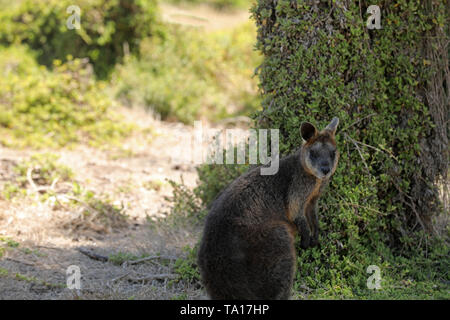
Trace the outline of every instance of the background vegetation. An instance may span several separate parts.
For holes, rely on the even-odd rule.
[[[69,56],[65,64],[58,60],[53,61],[53,71],[48,70],[44,67],[37,64],[34,58],[36,53],[31,53],[26,47],[19,46],[4,48],[0,48],[0,67],[3,72],[0,82],[0,143],[12,147],[32,147],[36,148],[65,146],[81,142],[99,146],[106,142],[116,142],[128,134],[132,129],[132,125],[123,123],[111,109],[113,103],[103,90],[104,84],[95,81],[92,73],[92,69],[85,59],[74,59]]]
[[[80,29],[68,29],[65,23],[71,15],[65,11],[74,3],[68,0],[52,0],[44,1],[22,0],[9,9],[0,11],[0,43],[7,45],[26,44],[36,52],[39,63],[51,67],[54,59],[65,60],[68,55],[78,58],[89,58],[97,75],[103,78],[109,74],[117,61],[118,63],[126,52],[138,52],[140,40],[157,33],[156,15],[157,9],[155,0],[132,1],[118,0],[82,0],[75,3],[81,9]]]
[[[84,80],[90,83],[82,88],[72,87],[66,90],[78,91],[85,105],[99,99],[99,105],[95,107],[98,113],[111,105],[114,99],[127,106],[139,106],[152,110],[163,119],[192,123],[194,119],[205,118],[211,121],[217,121],[226,117],[252,113],[260,105],[257,94],[257,80],[252,78],[254,70],[261,60],[260,54],[253,50],[256,29],[253,23],[247,23],[237,28],[210,32],[193,27],[164,24],[157,16],[158,9],[155,1],[118,1],[85,0],[77,3],[82,13],[80,29],[68,29],[65,23],[70,15],[66,11],[70,1],[55,1],[39,2],[24,0],[18,2],[8,10],[2,10],[0,14],[0,45],[4,46],[2,62],[8,78],[2,80],[10,84],[13,77],[19,84],[14,87],[27,97],[29,91],[38,90],[29,86],[48,77],[56,77],[75,59],[81,59],[70,72],[81,72]],[[45,80],[41,86],[46,88],[46,93],[53,90],[49,82],[62,87],[57,80]],[[13,94],[8,104],[20,104],[18,96]],[[71,107],[63,111],[65,115],[71,117],[75,109]],[[26,136],[32,138],[35,126],[24,132]],[[64,103],[60,103],[53,98],[54,103],[61,109],[69,106]],[[109,97],[103,95],[101,88],[105,88],[111,93]],[[79,79],[74,74],[71,79],[66,79],[70,84]],[[42,108],[33,108],[34,114],[41,114]],[[93,99],[83,94],[88,92],[98,96]],[[27,85],[21,80],[26,77],[28,81],[28,88],[18,87]],[[3,119],[4,126],[12,126],[7,120]],[[12,88],[5,85],[4,90],[11,92]],[[91,119],[100,115],[90,112]],[[65,137],[59,144],[72,140]],[[39,124],[42,118],[38,117],[34,120]],[[94,74],[90,70],[92,65]]]
[[[246,115],[257,109],[260,104],[256,95],[257,89],[256,79],[253,79],[254,70],[261,60],[260,55],[253,49],[256,30],[253,24],[247,23],[230,30],[223,30],[204,32],[186,26],[167,26],[164,39],[155,37],[146,39],[140,46],[140,58],[133,56],[128,57],[123,65],[117,67],[112,80],[118,99],[126,105],[138,105],[155,111],[163,119],[180,121],[190,123],[199,118],[215,121],[232,116]]]

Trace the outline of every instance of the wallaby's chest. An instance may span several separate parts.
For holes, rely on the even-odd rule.
[[[321,184],[320,180],[315,180],[314,182],[299,186],[289,194],[287,210],[287,215],[289,220],[293,222],[297,217],[305,215],[305,211],[310,207],[315,205],[320,195],[321,189]]]

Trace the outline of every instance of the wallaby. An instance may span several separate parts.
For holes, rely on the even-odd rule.
[[[248,171],[231,183],[214,201],[206,220],[198,255],[198,263],[203,283],[210,298],[215,299],[289,299],[296,267],[296,254],[294,244],[296,232],[301,236],[300,247],[307,248],[318,244],[318,236],[317,201],[325,186],[335,171],[339,156],[336,146],[335,133],[339,122],[339,118],[333,118],[330,124],[320,132],[310,123],[306,122],[301,125],[301,135],[305,142],[296,152],[281,159],[278,172],[273,175],[261,175],[258,167]]]

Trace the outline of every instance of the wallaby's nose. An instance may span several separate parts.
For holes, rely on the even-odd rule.
[[[326,175],[330,172],[330,170],[329,166],[321,166],[320,169],[323,174]]]

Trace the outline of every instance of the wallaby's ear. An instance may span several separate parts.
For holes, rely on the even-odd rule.
[[[336,131],[337,127],[339,123],[339,118],[335,117],[334,117],[330,123],[330,125],[329,123],[325,129],[325,130],[329,131],[334,135]]]
[[[304,122],[301,126],[301,135],[304,140],[307,141],[314,137],[317,133],[317,128],[316,130],[315,126],[308,122]]]

